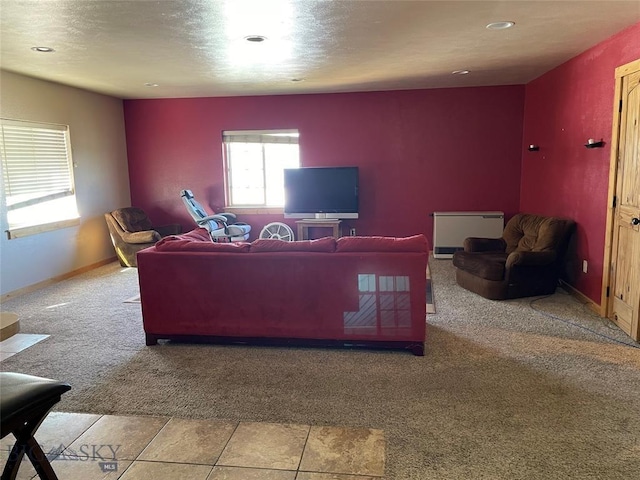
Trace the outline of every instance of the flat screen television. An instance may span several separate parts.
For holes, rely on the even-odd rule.
[[[285,197],[284,214],[285,218],[324,219],[357,219],[359,212],[359,182],[358,167],[307,167],[294,169],[284,169],[284,185]]]

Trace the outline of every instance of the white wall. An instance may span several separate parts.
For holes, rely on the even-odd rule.
[[[0,294],[5,294],[64,274],[115,256],[103,215],[116,208],[131,205],[122,100],[0,70],[0,116],[13,119],[64,124],[69,125],[72,153],[75,166],[74,172],[77,202],[81,220],[81,225],[16,239],[8,240],[5,232],[8,228],[5,201],[0,202]]]

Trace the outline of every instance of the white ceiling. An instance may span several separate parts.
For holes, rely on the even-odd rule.
[[[640,21],[640,1],[523,1],[277,0],[0,0],[0,68],[122,98],[141,98],[293,94],[516,84],[526,83],[621,30]],[[517,24],[509,30],[493,31],[484,28],[489,22],[511,20]],[[268,39],[260,44],[245,41],[247,35],[263,35]],[[31,50],[35,46],[54,47],[55,53],[38,53]],[[472,73],[461,77],[450,72],[466,68]],[[158,83],[158,87],[146,87],[144,83]]]

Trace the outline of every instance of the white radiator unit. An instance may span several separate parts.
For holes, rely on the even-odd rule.
[[[504,212],[491,211],[493,212],[434,212],[434,231],[433,250],[435,258],[452,258],[454,252],[463,248],[463,242],[468,237],[501,238],[504,227]]]

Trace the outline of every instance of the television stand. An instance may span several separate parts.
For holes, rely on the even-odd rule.
[[[297,240],[309,240],[309,228],[332,228],[332,236],[337,239],[341,236],[340,229],[341,220],[335,219],[305,219],[294,222],[297,224]]]

